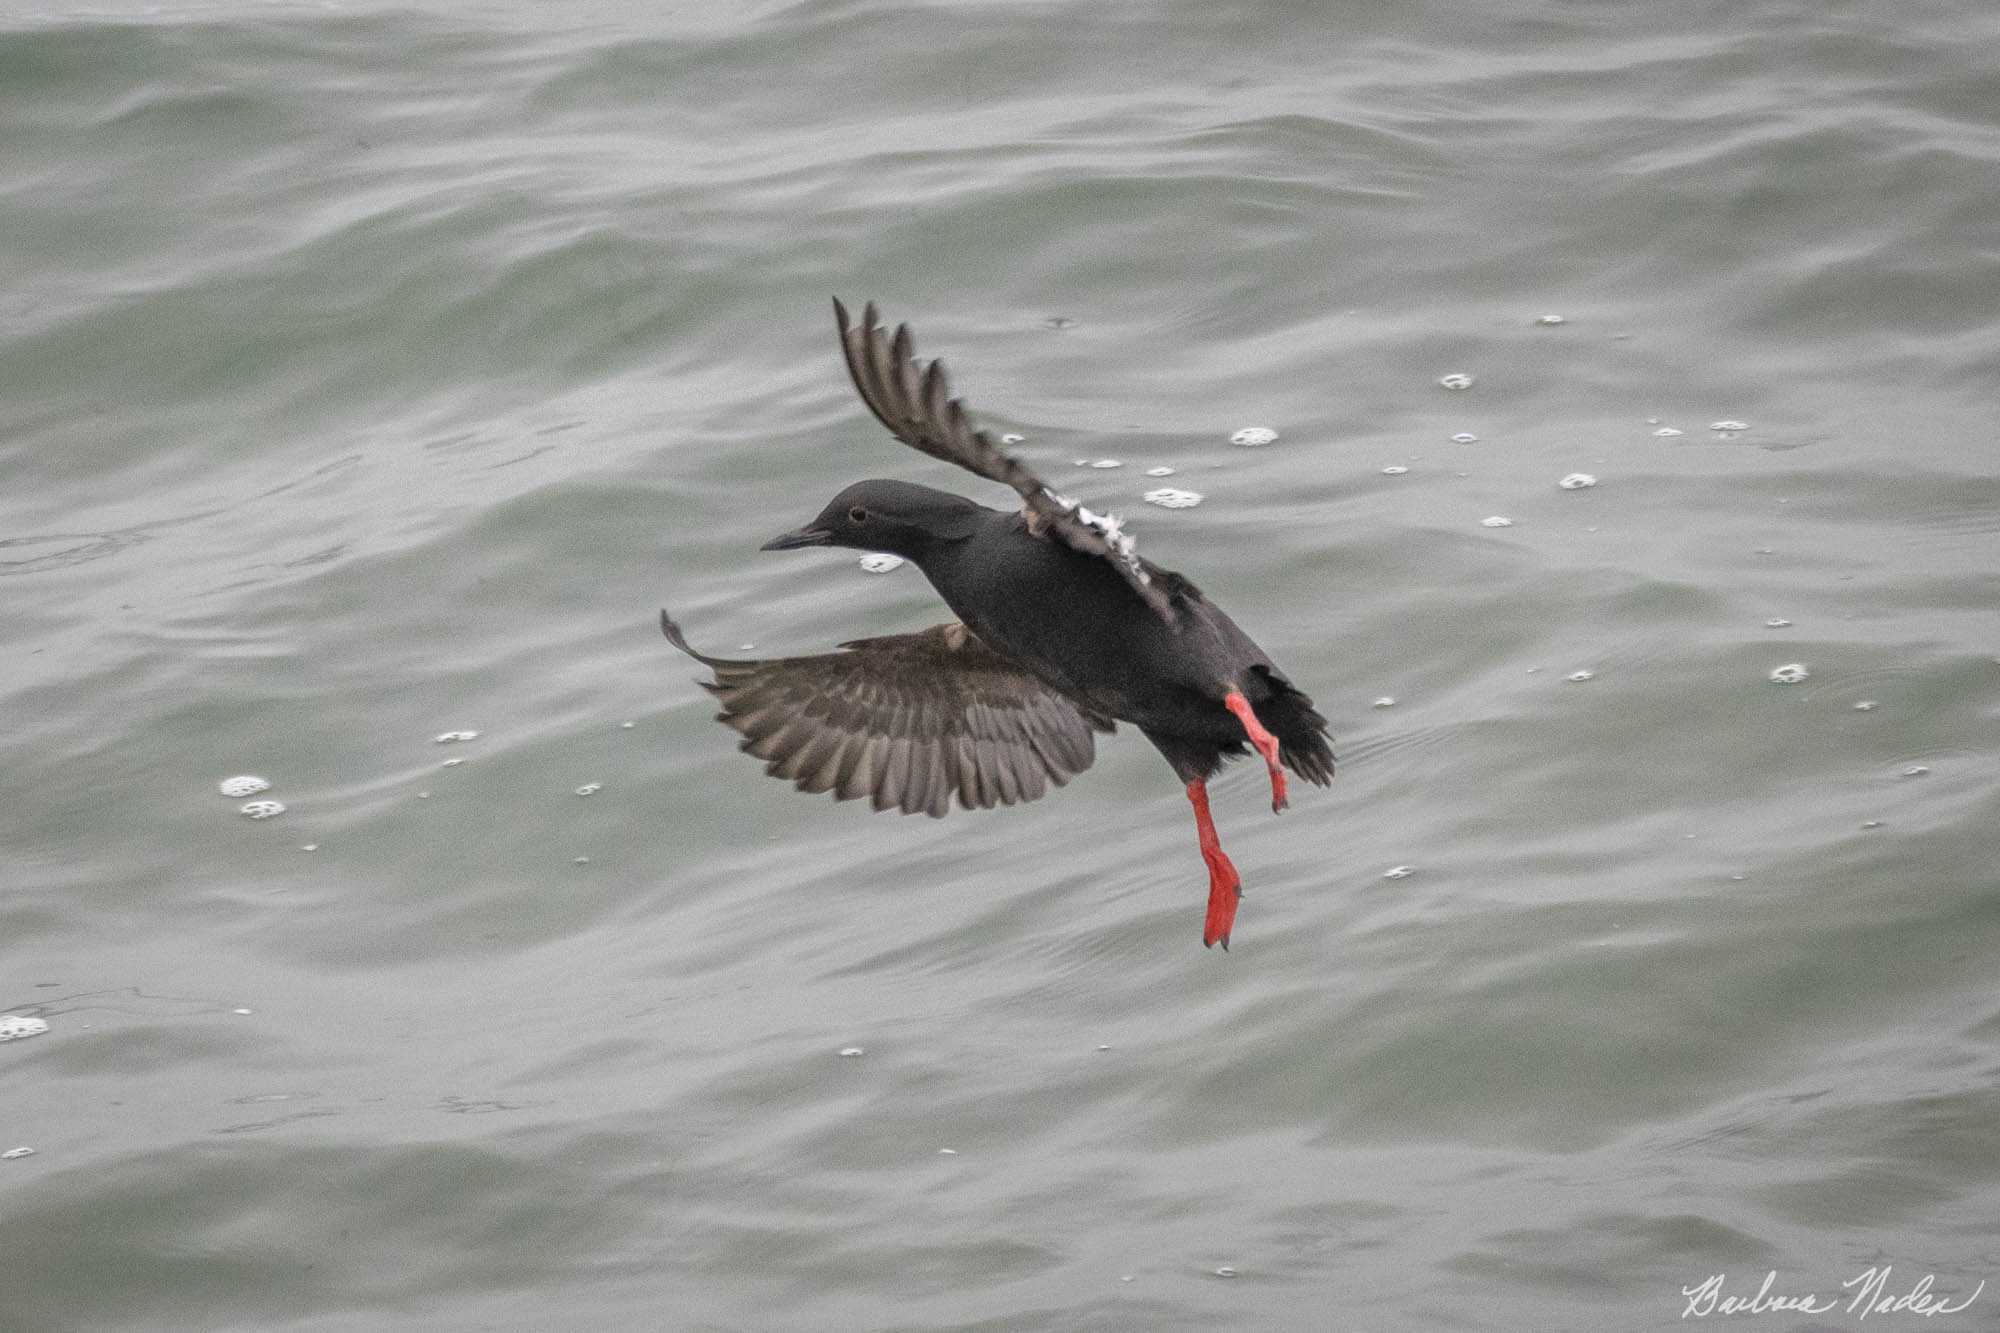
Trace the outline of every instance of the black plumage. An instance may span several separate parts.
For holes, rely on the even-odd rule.
[[[911,446],[1014,489],[1021,509],[1001,512],[948,493],[901,481],[869,480],[845,488],[808,526],[765,543],[766,551],[831,545],[895,553],[916,563],[960,620],[919,633],[853,641],[834,654],[761,661],[729,661],[696,654],[663,611],[667,638],[712,669],[722,720],[745,736],[741,746],[802,789],[914,813],[945,814],[954,795],[967,808],[1033,800],[1087,767],[1094,757],[1094,733],[1132,722],[1153,742],[1186,785],[1211,883],[1203,942],[1227,944],[1240,889],[1236,871],[1219,847],[1208,810],[1206,783],[1226,759],[1256,748],[1270,769],[1274,811],[1287,804],[1282,766],[1323,786],[1335,769],[1324,718],[1255,643],[1187,579],[1139,557],[1120,524],[1060,497],[968,419],[939,362],[917,363],[907,325],[885,335],[871,303],[856,326],[836,300],[836,319],[848,370],[865,403],[894,436]]]

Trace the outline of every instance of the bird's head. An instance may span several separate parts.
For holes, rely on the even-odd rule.
[[[972,501],[932,488],[894,480],[871,480],[855,483],[837,494],[815,518],[803,527],[766,542],[760,549],[770,551],[819,546],[835,546],[883,552],[918,560],[940,543],[969,537],[982,516],[992,512]]]

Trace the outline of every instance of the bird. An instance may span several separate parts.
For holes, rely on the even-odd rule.
[[[1189,580],[1140,556],[1122,523],[1059,494],[969,418],[940,361],[919,362],[907,323],[888,334],[872,301],[857,324],[837,297],[834,316],[847,371],[863,403],[894,439],[1015,491],[1019,508],[999,510],[951,493],[901,480],[868,479],[843,488],[808,524],[763,543],[764,552],[839,547],[898,555],[918,567],[957,619],[922,631],[852,640],[828,654],[758,660],[714,658],[694,650],[666,609],[659,616],[666,639],[713,674],[700,684],[720,702],[719,720],[741,735],[740,747],[803,791],[871,801],[874,808],[943,817],[952,807],[987,808],[1036,800],[1092,765],[1097,736],[1129,723],[1150,740],[1185,787],[1209,884],[1202,943],[1227,950],[1241,895],[1241,877],[1218,842],[1206,786],[1227,760],[1255,752],[1267,767],[1274,813],[1288,806],[1286,770],[1323,787],[1335,774],[1327,720],[1260,647]]]

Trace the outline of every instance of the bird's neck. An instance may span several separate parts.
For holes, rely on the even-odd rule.
[[[979,619],[979,594],[991,580],[993,555],[1008,545],[1008,526],[1019,523],[1019,514],[993,510],[980,506],[967,513],[964,526],[932,534],[923,549],[910,556],[946,603],[969,625]]]
[[[976,534],[972,532],[958,533],[926,532],[920,542],[914,543],[903,552],[926,576],[933,584],[943,590],[942,580],[951,580],[963,562],[963,556]]]
[[[929,575],[935,566],[944,567],[956,563],[963,550],[995,520],[1004,520],[1005,515],[972,501],[954,497],[963,507],[926,515],[921,531],[909,534],[909,540],[896,552],[909,558]]]

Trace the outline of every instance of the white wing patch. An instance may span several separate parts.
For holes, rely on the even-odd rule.
[[[1043,493],[1102,537],[1113,553],[1141,585],[1150,584],[1150,577],[1139,561],[1134,538],[1123,531],[1123,520],[1118,516],[1110,514],[1098,514],[1045,486]]]

